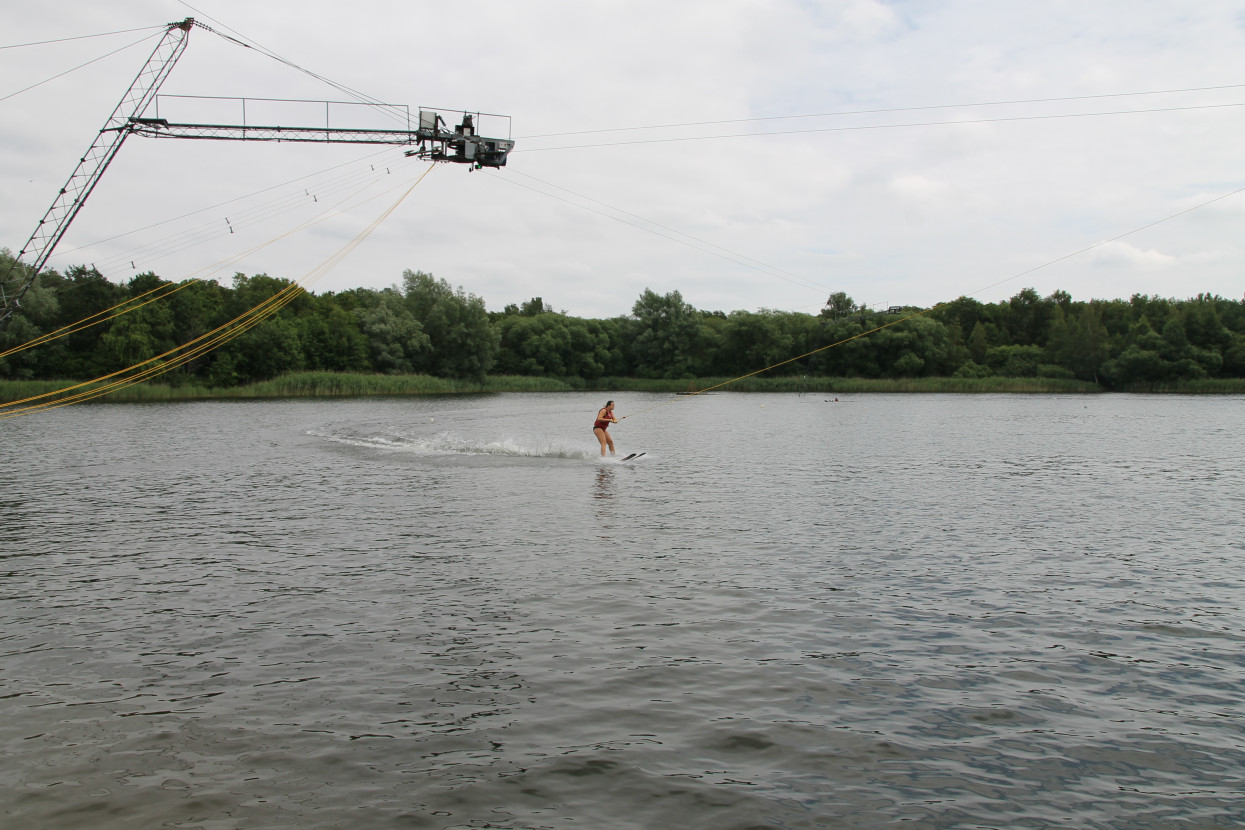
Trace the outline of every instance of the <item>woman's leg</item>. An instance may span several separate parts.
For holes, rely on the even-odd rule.
[[[605,437],[605,440],[608,444],[609,450],[611,455],[615,454],[615,449],[614,444],[611,437],[606,430],[602,430]]]
[[[593,431],[601,446],[601,456],[604,456],[606,452],[607,441],[610,440],[605,430],[595,427]],[[610,447],[612,452],[612,441],[610,441]]]

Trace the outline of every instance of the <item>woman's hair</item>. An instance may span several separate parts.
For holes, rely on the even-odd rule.
[[[607,407],[613,404],[615,402],[611,400],[609,400],[605,405],[605,407]]]

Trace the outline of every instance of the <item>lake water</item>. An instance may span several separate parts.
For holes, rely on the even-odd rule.
[[[695,397],[617,394],[619,452],[645,451],[637,461],[600,460],[590,423],[607,396],[574,394],[81,406],[0,422],[0,807],[5,828],[119,828],[706,828],[1215,828],[1245,823],[1245,397],[781,395],[719,393]]]

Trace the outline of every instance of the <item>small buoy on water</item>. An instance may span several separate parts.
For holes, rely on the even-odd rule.
[[[430,423],[435,422],[435,418],[431,417],[430,418]]]

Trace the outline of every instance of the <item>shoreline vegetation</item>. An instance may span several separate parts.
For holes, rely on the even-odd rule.
[[[482,382],[442,378],[421,374],[397,375],[319,372],[298,372],[243,386],[215,387],[190,383],[177,384],[141,383],[106,394],[96,401],[142,402],[474,394],[564,392],[648,392],[682,394],[724,391],[829,394],[889,393],[1042,394],[1096,394],[1112,392],[1186,394],[1245,394],[1245,379],[1205,379],[1168,383],[1138,384],[1130,388],[1109,390],[1092,382],[1068,379],[1001,377],[971,378],[937,377],[877,379],[833,377],[755,377],[729,382],[729,378],[661,379],[606,377],[593,381],[508,375],[488,375]],[[75,381],[24,381],[0,380],[0,406],[78,386],[73,393],[88,391],[104,384],[77,385]]]
[[[627,315],[595,320],[556,311],[540,297],[489,312],[482,298],[422,271],[404,271],[402,285],[313,295],[286,279],[237,273],[231,287],[212,281],[166,282],[153,273],[138,274],[121,286],[85,266],[39,274],[0,337],[0,399],[7,411],[28,411],[106,396],[111,400],[184,400],[561,391],[697,393],[711,388],[838,395],[869,392],[1032,393],[1159,392],[1197,394],[1245,393],[1245,302],[1203,293],[1186,300],[1140,295],[1114,300],[1076,301],[1063,290],[1042,298],[1032,287],[992,304],[965,297],[927,307],[861,305],[841,291],[831,293],[819,314],[771,309],[715,311],[694,308],[677,290],[662,295],[646,288]],[[19,401],[72,385],[71,377],[105,384],[23,404]],[[0,248],[0,275],[14,260]]]

